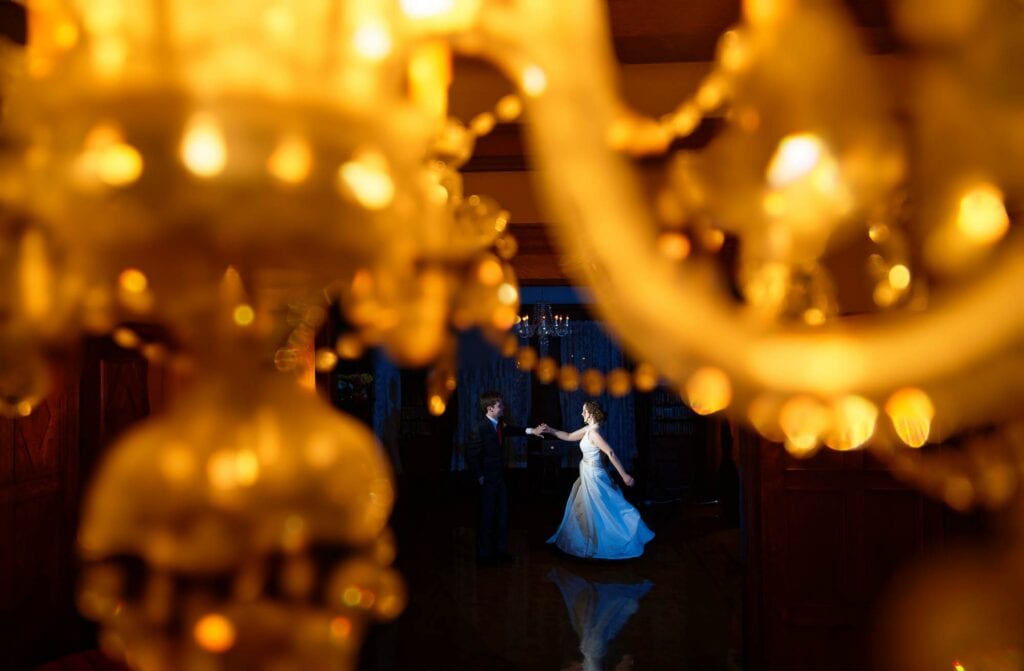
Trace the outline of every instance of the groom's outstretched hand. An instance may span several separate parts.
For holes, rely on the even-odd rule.
[[[627,486],[632,487],[635,483],[635,479],[631,476],[627,474],[623,476],[623,481]]]

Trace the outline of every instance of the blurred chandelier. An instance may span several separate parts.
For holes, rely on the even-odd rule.
[[[32,1],[27,53],[9,54],[0,195],[4,203],[0,408],[24,415],[42,398],[46,357],[84,330],[103,333],[125,320],[163,323],[187,346],[200,378],[175,410],[140,427],[115,447],[89,499],[82,526],[83,610],[103,622],[105,646],[140,668],[299,668],[350,663],[365,618],[394,616],[402,603],[385,526],[391,485],[370,437],[259,367],[281,350],[283,305],[304,305],[307,332],[321,320],[323,294],[338,301],[353,329],[338,354],[380,344],[402,365],[434,364],[430,409],[440,412],[455,383],[452,329],[479,326],[496,341],[514,325],[518,304],[506,212],[485,197],[463,197],[458,169],[471,155],[476,138],[523,111],[542,204],[577,280],[593,291],[598,311],[636,360],[649,362],[701,412],[730,411],[798,455],[869,445],[901,474],[956,506],[1001,505],[1013,497],[1022,475],[1021,399],[1024,395],[1024,251],[1015,213],[1022,199],[1024,28],[1018,4],[1005,0],[906,0],[891,3],[895,26],[909,49],[898,65],[912,75],[905,100],[895,100],[878,72],[892,65],[866,55],[839,3],[825,0],[745,0],[741,23],[721,37],[714,66],[690,99],[656,120],[634,113],[619,96],[604,6],[599,0]],[[518,91],[466,125],[446,117],[450,51],[492,62]],[[969,430],[985,433],[968,457],[935,461],[908,449]],[[666,176],[653,197],[642,190],[633,158],[666,153]],[[668,153],[673,143],[714,115],[724,122],[706,149]],[[224,390],[245,381],[253,392],[240,401]],[[362,478],[345,475],[347,463],[360,464]]]

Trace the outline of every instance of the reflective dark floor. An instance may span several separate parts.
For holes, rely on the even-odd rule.
[[[513,495],[510,510],[510,548],[515,561],[497,566],[478,566],[475,561],[475,503],[470,491],[448,492],[427,487],[405,487],[393,520],[400,547],[398,564],[409,586],[409,605],[396,622],[373,629],[363,649],[360,671],[422,669],[576,669],[729,671],[742,668],[741,568],[738,530],[722,524],[715,505],[689,505],[683,502],[635,502],[645,520],[657,535],[641,558],[620,562],[590,562],[567,557],[544,543],[560,521],[564,502],[559,493]]]

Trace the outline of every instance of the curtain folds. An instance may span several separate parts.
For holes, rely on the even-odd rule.
[[[589,368],[594,368],[605,374],[625,365],[625,357],[618,345],[603,329],[599,321],[579,321],[572,324],[572,333],[568,336],[560,338],[561,366],[574,365],[581,373]],[[636,453],[635,406],[633,393],[618,399],[605,393],[593,398],[599,402],[607,414],[601,433],[627,470],[631,470]],[[573,392],[560,391],[560,401],[562,413],[566,426],[558,427],[571,432],[584,424],[581,415],[583,402],[592,398],[580,390]],[[581,457],[579,449],[571,448],[564,451],[562,467],[577,467]]]
[[[373,431],[391,460],[396,476],[402,474],[402,466],[399,445],[402,393],[400,371],[380,349],[374,351],[373,372]]]
[[[495,348],[481,338],[477,330],[460,334],[457,379],[457,399],[456,406],[458,414],[451,461],[451,470],[465,470],[465,447],[473,427],[483,416],[478,401],[482,392],[496,390],[504,396],[506,422],[513,425],[528,426],[532,396],[532,376],[518,369],[515,359],[503,357]],[[525,468],[527,463],[527,438],[509,438],[509,467]]]

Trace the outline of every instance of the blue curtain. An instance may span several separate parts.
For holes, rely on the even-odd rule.
[[[581,373],[589,368],[595,368],[605,373],[623,366],[625,358],[617,343],[603,330],[600,321],[580,321],[572,324],[572,333],[560,339],[561,365],[574,365]],[[617,399],[605,393],[595,398],[606,411],[607,416],[601,432],[626,469],[630,470],[636,455],[635,406],[633,393]],[[560,391],[560,404],[565,426],[560,428],[570,432],[583,426],[581,414],[583,402],[591,398],[580,389],[575,392]],[[581,456],[579,449],[567,449],[563,458],[562,467],[577,467]]]
[[[402,473],[399,445],[402,393],[400,371],[381,350],[377,349],[374,354],[374,390],[373,430],[385,451],[390,457],[396,476]]]
[[[498,351],[480,337],[478,331],[470,331],[460,334],[457,379],[457,410],[458,414],[451,463],[452,470],[465,470],[465,447],[473,427],[483,416],[478,401],[482,392],[495,389],[505,397],[505,420],[511,425],[526,426],[529,420],[532,395],[530,374],[524,373],[518,369],[515,359],[503,357]],[[510,438],[510,467],[526,468],[527,459],[526,454],[527,438]]]

